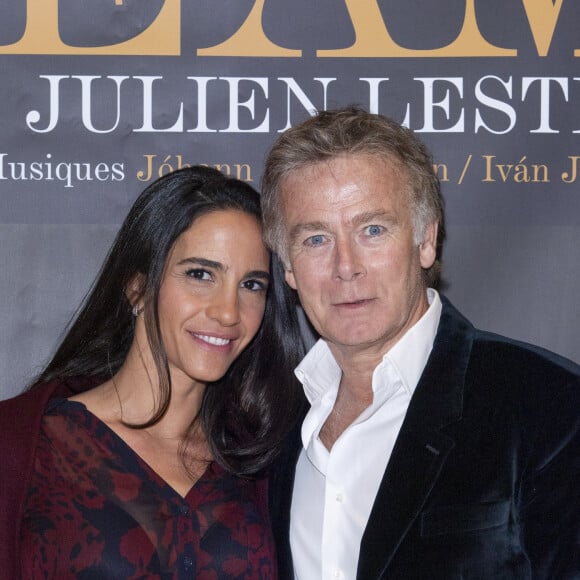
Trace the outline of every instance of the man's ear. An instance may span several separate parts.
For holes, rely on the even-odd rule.
[[[297,288],[296,281],[293,272],[290,268],[290,267],[286,268],[285,266],[285,279],[287,283],[292,289],[296,290]]]
[[[423,269],[429,269],[434,263],[436,258],[437,244],[438,222],[433,222],[425,227],[423,241],[419,246],[420,262]]]
[[[142,309],[143,305],[138,303],[142,298],[145,286],[145,277],[142,273],[137,273],[131,280],[127,285],[125,289],[125,294],[127,299],[131,306],[137,306]]]

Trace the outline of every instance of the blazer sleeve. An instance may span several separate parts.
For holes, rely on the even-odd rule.
[[[580,380],[576,379],[558,393],[553,399],[542,430],[536,438],[534,450],[522,477],[520,515],[526,551],[531,561],[534,579],[551,580],[570,580],[580,578]]]

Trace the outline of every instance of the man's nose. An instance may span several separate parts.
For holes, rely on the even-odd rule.
[[[366,270],[359,250],[351,239],[345,239],[343,240],[337,240],[335,248],[335,276],[339,279],[345,281],[351,281],[365,274]]]

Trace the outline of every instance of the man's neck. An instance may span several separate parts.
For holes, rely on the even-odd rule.
[[[366,373],[354,376],[352,375],[348,378],[343,374],[339,387],[336,400],[332,410],[324,424],[320,432],[320,439],[329,451],[340,436],[360,415],[364,410],[372,404],[373,400],[372,377],[372,371],[370,374]]]

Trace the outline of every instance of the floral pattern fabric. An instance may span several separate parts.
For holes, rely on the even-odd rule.
[[[267,484],[264,479],[248,480],[231,475],[216,463],[211,464],[185,497],[181,496],[162,479],[108,427],[79,403],[61,399],[51,403],[44,418],[36,455],[35,472],[28,493],[22,531],[21,561],[23,579],[89,580],[120,579],[276,580],[275,554],[267,512]]]

